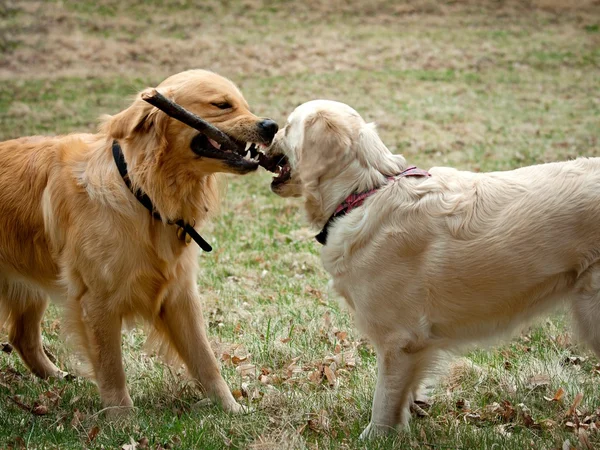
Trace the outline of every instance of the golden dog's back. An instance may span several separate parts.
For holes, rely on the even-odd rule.
[[[28,278],[48,280],[55,278],[57,269],[51,258],[48,240],[45,231],[42,204],[45,190],[53,173],[58,170],[57,162],[60,158],[61,138],[34,136],[0,142],[0,216],[0,271]]]

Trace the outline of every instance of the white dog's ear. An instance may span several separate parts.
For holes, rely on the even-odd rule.
[[[374,123],[363,124],[360,130],[358,141],[359,150],[357,153],[362,166],[368,168],[373,167],[380,173],[385,176],[393,176],[405,169],[406,161],[404,157],[400,155],[396,155],[392,154],[382,141],[378,134]]]
[[[318,111],[306,119],[304,123],[304,137],[301,147],[298,152],[297,171],[303,187],[309,219],[313,222],[318,222],[322,220],[323,207],[319,186],[326,175],[333,176],[337,173],[336,167],[340,169],[347,165],[347,159],[351,157],[350,153],[351,143],[351,131],[348,125],[338,118],[335,114],[328,111]]]

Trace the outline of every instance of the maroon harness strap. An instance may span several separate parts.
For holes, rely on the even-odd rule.
[[[345,199],[336,209],[333,215],[328,220],[321,232],[315,236],[316,240],[323,245],[326,245],[328,229],[334,219],[344,215],[356,208],[361,206],[367,198],[377,192],[381,188],[376,188],[365,192],[352,194]],[[430,177],[431,175],[427,171],[420,169],[415,166],[413,166],[406,169],[400,173],[392,177],[387,177],[387,178],[391,184],[400,178],[412,176],[421,177]]]

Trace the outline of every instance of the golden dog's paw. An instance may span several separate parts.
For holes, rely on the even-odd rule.
[[[118,420],[126,418],[132,415],[134,408],[132,404],[131,406],[113,406],[104,408],[102,411],[107,419],[112,420]]]

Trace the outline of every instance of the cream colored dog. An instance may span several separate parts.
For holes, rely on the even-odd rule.
[[[358,328],[370,338],[377,352],[378,374],[371,421],[361,436],[368,437],[408,423],[410,405],[425,373],[430,369],[440,351],[454,350],[474,341],[480,341],[511,330],[562,301],[569,301],[582,336],[600,356],[600,159],[594,158],[533,166],[505,172],[473,173],[447,168],[431,168],[429,177],[395,177],[407,168],[404,157],[392,154],[380,140],[373,125],[366,123],[355,110],[344,104],[321,99],[303,104],[290,115],[286,127],[278,133],[269,151],[271,156],[284,155],[289,159],[271,185],[274,192],[282,196],[303,196],[310,224],[321,230],[337,208],[350,194],[377,189],[362,205],[331,222],[321,255],[324,266],[331,275],[333,286],[354,312]]]
[[[41,322],[48,295],[62,302],[68,320],[64,325],[74,337],[75,346],[91,364],[104,407],[113,413],[126,410],[133,405],[127,389],[121,355],[121,327],[125,320],[138,316],[154,327],[164,343],[178,355],[209,396],[226,410],[236,412],[241,410],[221,376],[206,335],[197,283],[198,249],[197,244],[188,245],[171,223],[180,221],[198,227],[218,208],[219,192],[215,173],[220,172],[243,174],[257,170],[258,162],[242,157],[247,143],[269,144],[277,130],[275,122],[255,116],[237,87],[227,79],[208,71],[192,70],[171,76],[158,86],[158,91],[227,134],[239,148],[229,151],[222,150],[219,143],[170,117],[137,96],[129,108],[105,120],[99,133],[49,137],[27,137],[0,143],[0,328],[3,322],[8,326],[9,338],[27,366],[39,377],[60,375],[61,371],[49,360],[42,347]],[[153,217],[128,188],[118,169],[114,142],[119,143],[132,187],[149,197],[159,218]]]

